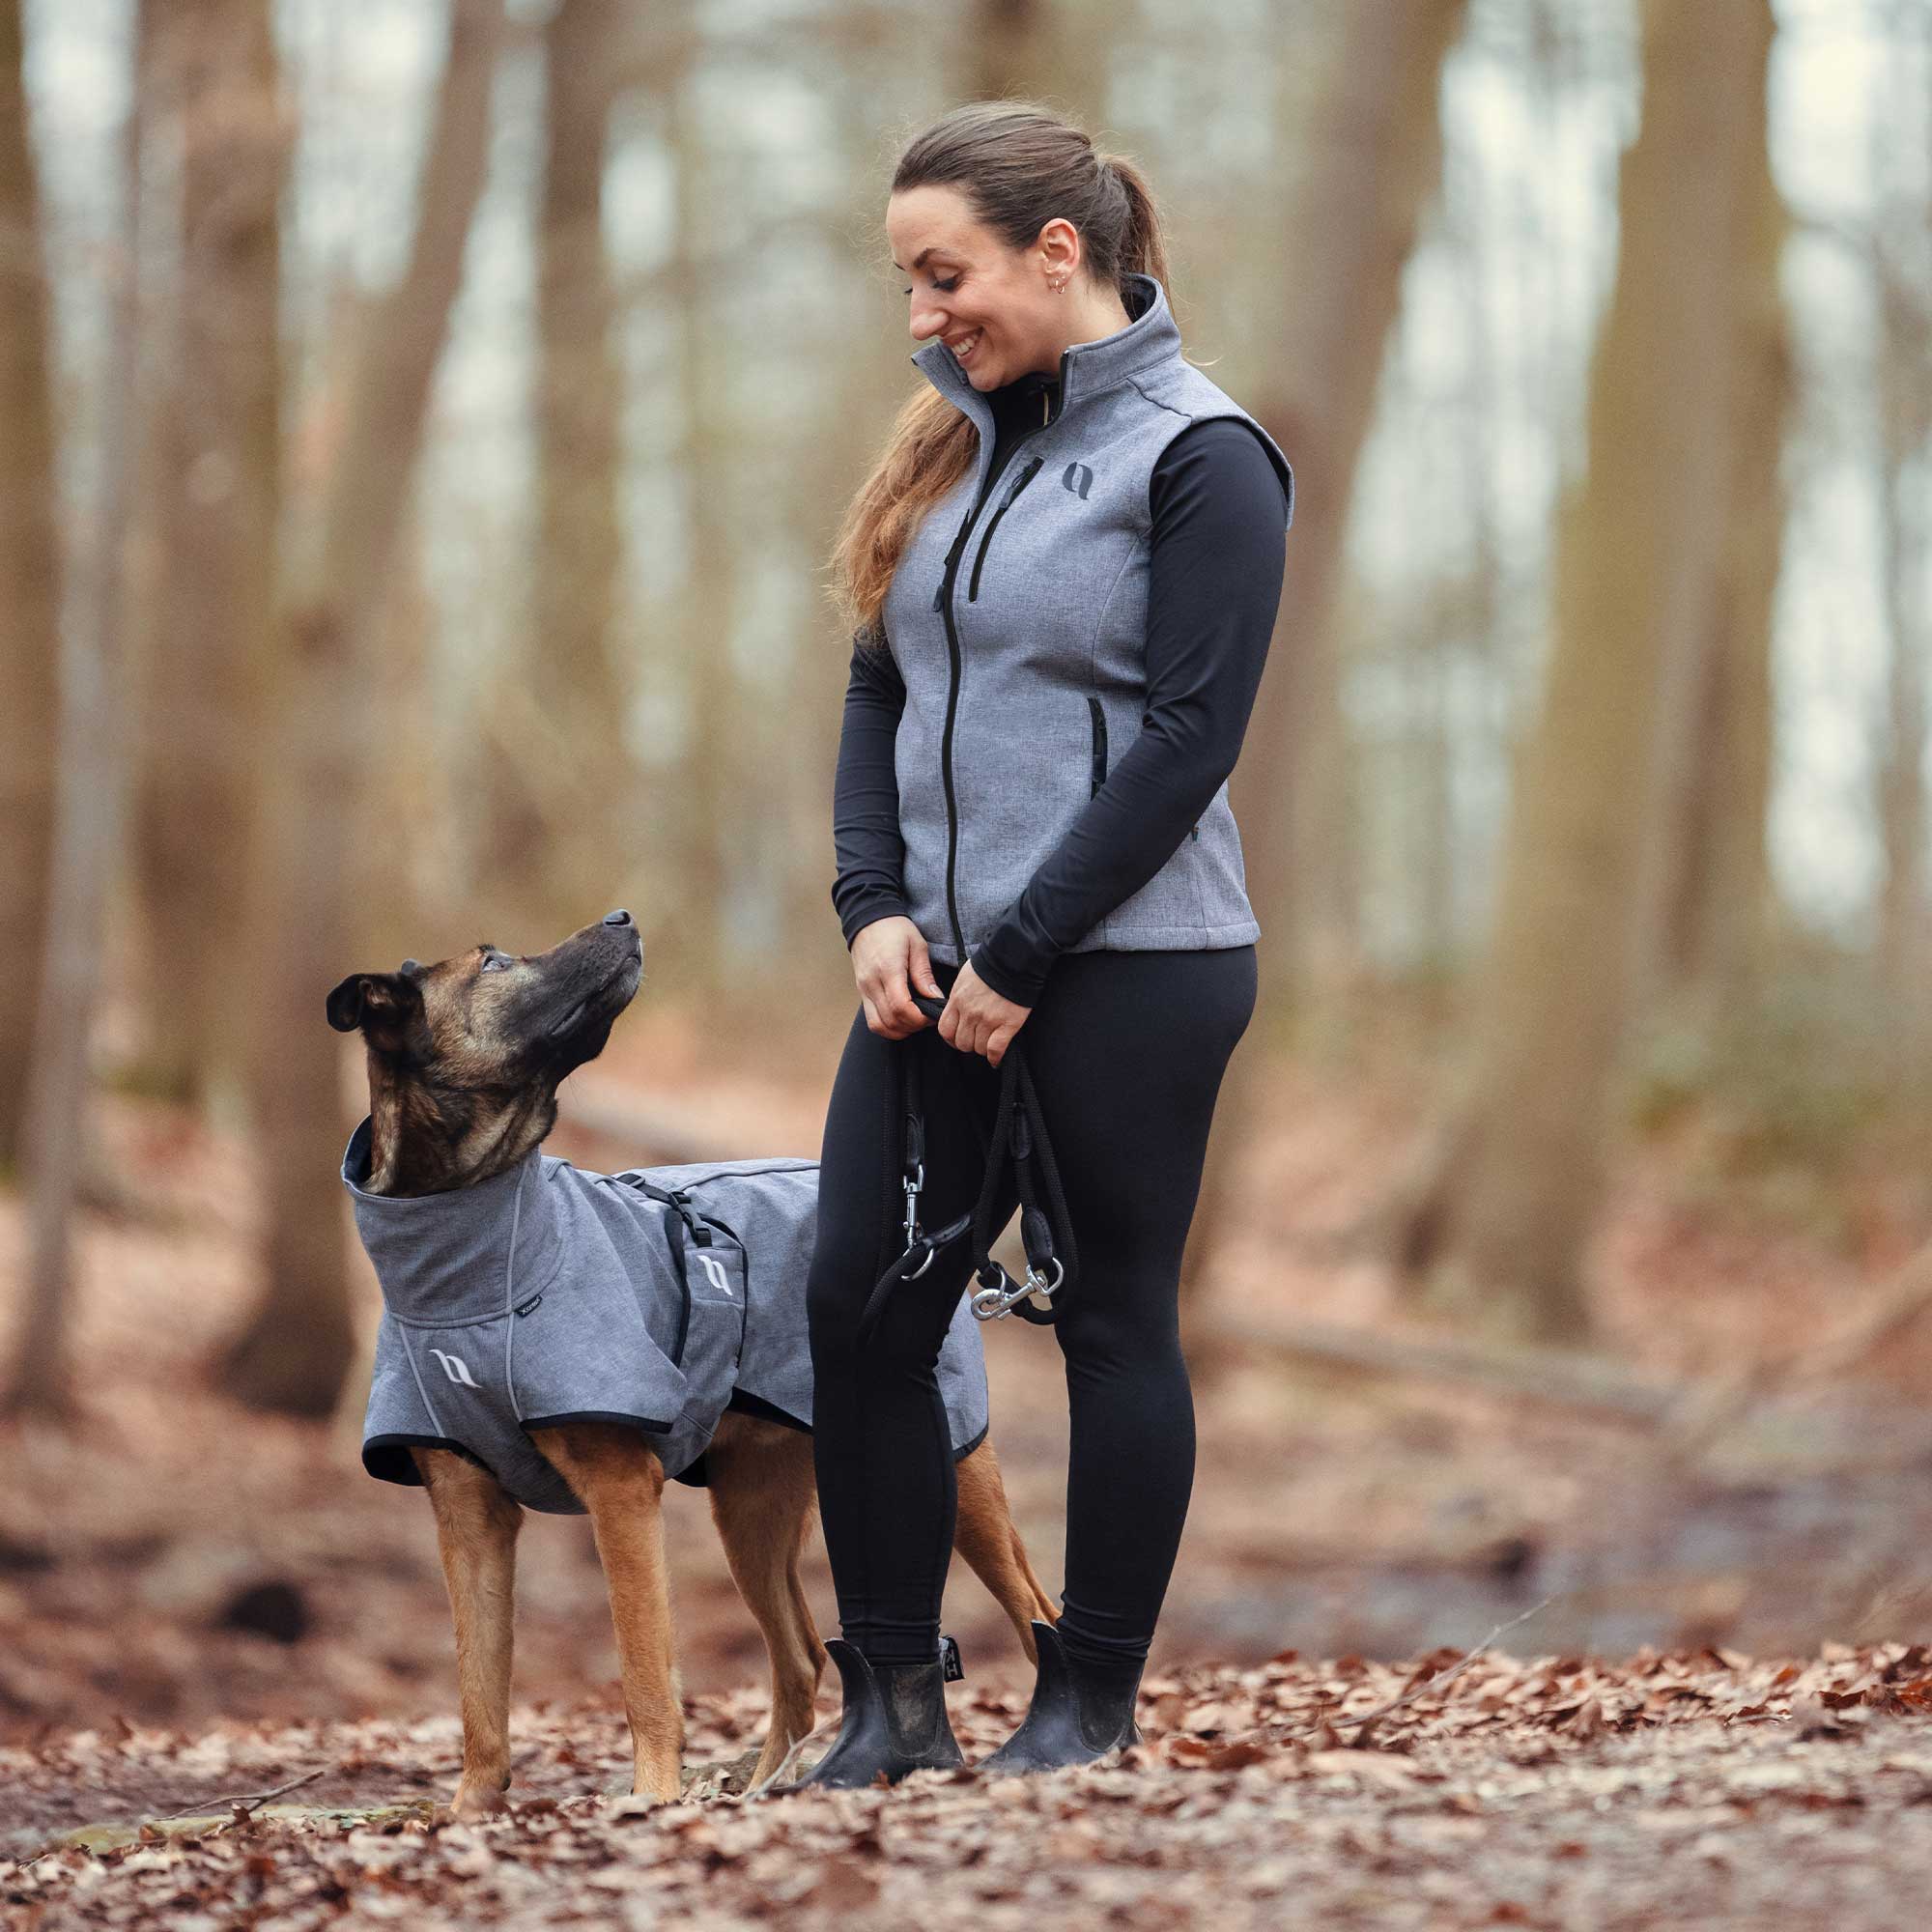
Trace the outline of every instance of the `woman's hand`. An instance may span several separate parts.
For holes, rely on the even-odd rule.
[[[932,971],[926,940],[908,917],[894,915],[867,923],[854,937],[850,954],[869,1031],[896,1040],[934,1023],[912,1001],[911,990],[948,1001],[938,1023],[943,1038],[957,1050],[982,1053],[995,1067],[1032,1009],[1000,997],[980,979],[969,960],[957,975],[950,997],[943,995]]]
[[[913,1004],[911,989],[933,998],[944,997],[931,971],[927,943],[910,918],[895,914],[867,923],[855,935],[850,951],[857,983],[864,1005],[869,1031],[895,1040],[934,1023]]]
[[[992,1066],[999,1066],[1009,1044],[1029,1017],[1032,1009],[1015,1004],[993,991],[977,974],[969,958],[957,976],[938,1024],[943,1038],[957,1049],[984,1054]]]

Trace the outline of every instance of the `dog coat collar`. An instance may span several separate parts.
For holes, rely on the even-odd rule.
[[[526,1433],[545,1424],[597,1419],[639,1430],[671,1475],[701,1482],[701,1455],[726,1407],[741,1406],[806,1430],[813,1415],[805,1291],[816,1231],[818,1163],[790,1157],[683,1164],[604,1176],[532,1150],[513,1169],[471,1187],[412,1198],[369,1193],[372,1122],[365,1118],[348,1143],[340,1173],[384,1300],[362,1438],[364,1467],[384,1481],[417,1483],[411,1446],[453,1448],[489,1468],[515,1498],[537,1510],[580,1514],[582,1507]],[[941,1352],[938,1375],[955,1455],[965,1455],[985,1433],[988,1401],[978,1327],[962,1298]]]

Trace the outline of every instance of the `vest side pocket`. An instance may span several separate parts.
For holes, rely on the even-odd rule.
[[[1097,696],[1090,694],[1087,700],[1091,713],[1092,757],[1090,798],[1096,794],[1103,784],[1107,775],[1107,738],[1104,713]]]

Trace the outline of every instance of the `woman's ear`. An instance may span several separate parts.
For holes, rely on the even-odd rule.
[[[1035,245],[1040,252],[1042,269],[1050,282],[1065,282],[1079,270],[1081,254],[1079,230],[1065,217],[1053,217],[1042,228]]]

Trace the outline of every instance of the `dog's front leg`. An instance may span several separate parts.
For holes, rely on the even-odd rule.
[[[634,1794],[668,1803],[680,1797],[684,1723],[675,1679],[670,1600],[662,1528],[663,1465],[632,1430],[602,1424],[572,1424],[530,1432],[542,1453],[563,1473],[589,1513],[609,1592],[634,1752]]]
[[[463,1771],[451,1813],[460,1820],[486,1816],[503,1809],[510,1779],[508,1716],[512,1662],[515,1548],[523,1512],[488,1472],[449,1450],[412,1449],[412,1455],[429,1492],[454,1623],[463,1732]]]

